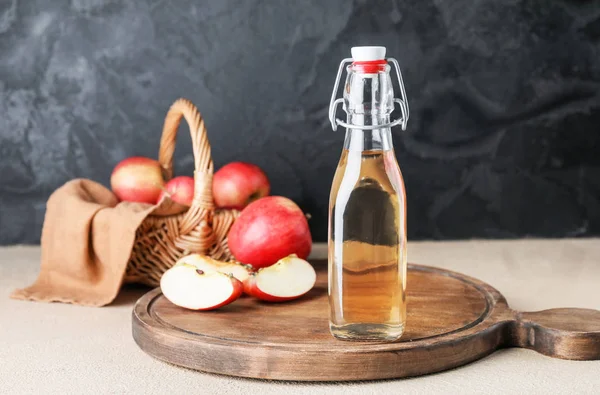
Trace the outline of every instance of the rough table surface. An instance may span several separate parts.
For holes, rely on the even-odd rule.
[[[139,349],[131,338],[131,311],[133,304],[148,288],[127,287],[112,306],[95,308],[58,304],[45,304],[10,300],[7,295],[16,287],[27,285],[35,279],[38,269],[40,251],[38,247],[3,247],[0,251],[0,393],[14,394],[27,393],[171,393],[270,394],[293,393],[303,394],[462,393],[595,394],[600,386],[600,361],[580,362],[552,359],[528,350],[514,349],[501,350],[475,363],[450,371],[411,379],[335,384],[284,383],[242,379],[206,374],[175,367],[153,359]],[[576,307],[600,309],[600,239],[595,239],[557,240],[414,242],[409,244],[409,258],[411,262],[441,267],[461,272],[489,283],[503,293],[513,308],[524,311],[532,311],[555,307]],[[316,246],[316,253],[323,252],[323,246]]]

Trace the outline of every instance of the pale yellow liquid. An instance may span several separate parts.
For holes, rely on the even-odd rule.
[[[392,341],[400,338],[404,330],[406,318],[406,210],[404,184],[393,150],[383,151],[352,151],[344,150],[334,178],[330,200],[329,273],[330,329],[334,336],[341,339],[372,340]]]

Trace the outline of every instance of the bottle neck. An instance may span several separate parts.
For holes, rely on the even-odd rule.
[[[347,123],[351,125],[356,125],[361,126],[366,125],[370,126],[377,125],[384,125],[390,123],[390,114],[388,113],[380,114],[375,112],[363,113],[356,113],[348,110],[347,117]]]
[[[394,108],[393,99],[393,90],[389,72],[390,68],[387,62],[383,61],[374,65],[369,64],[368,70],[365,65],[353,63],[348,69],[348,74],[344,91],[344,109],[347,114],[347,124],[358,126],[374,126],[390,124],[390,115]],[[367,130],[356,128],[347,128],[344,148],[350,151],[385,151],[393,149],[390,127]]]
[[[383,128],[381,129],[368,130],[352,129],[347,129],[344,144],[344,149],[351,151],[388,151],[393,149],[392,137],[390,128]]]

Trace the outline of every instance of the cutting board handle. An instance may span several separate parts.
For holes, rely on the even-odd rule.
[[[600,360],[600,311],[591,309],[569,308],[559,308],[533,312],[515,312],[514,319],[509,327],[508,346],[527,348],[552,357],[575,360]]]

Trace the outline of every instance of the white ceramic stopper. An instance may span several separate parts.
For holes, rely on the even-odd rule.
[[[361,46],[357,47],[351,47],[351,53],[354,61],[372,61],[381,60],[385,59],[386,48],[382,46]]]

